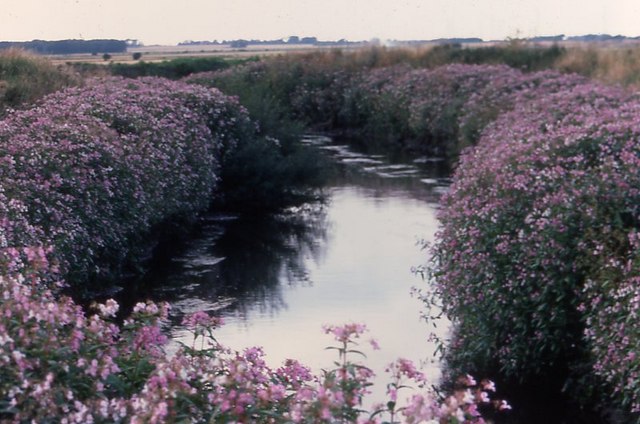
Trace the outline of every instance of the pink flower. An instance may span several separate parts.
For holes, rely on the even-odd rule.
[[[499,406],[498,405],[498,410],[502,411],[507,410],[511,410],[512,408],[507,402],[506,400],[501,400]]]
[[[494,392],[496,391],[496,388],[494,382],[490,380],[485,380],[482,380],[481,385],[484,390]]]
[[[352,341],[352,339],[357,338],[366,331],[366,325],[357,323],[350,323],[342,326],[324,325],[323,328],[325,334],[333,334],[336,340],[341,342],[345,342]]]
[[[182,320],[182,324],[191,330],[195,330],[199,327],[210,329],[214,329],[219,327],[223,325],[224,321],[222,317],[211,316],[207,313],[203,311],[199,311],[187,316]]]
[[[98,307],[101,317],[106,318],[115,316],[115,315],[119,309],[119,305],[118,304],[115,300],[111,299],[109,299],[103,304],[99,304]]]
[[[372,338],[372,339],[369,340],[370,345],[371,345],[374,350],[380,350],[380,347],[377,341],[377,340]]]

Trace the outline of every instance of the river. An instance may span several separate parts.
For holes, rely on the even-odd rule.
[[[254,218],[212,214],[204,217],[200,231],[175,256],[152,269],[145,278],[146,297],[171,303],[170,325],[166,328],[173,340],[190,342],[189,336],[180,323],[184,315],[202,310],[224,317],[225,325],[217,331],[217,338],[223,345],[238,350],[253,346],[263,346],[268,364],[277,367],[287,358],[296,358],[316,371],[332,367],[336,352],[324,349],[333,342],[322,330],[323,324],[365,323],[369,329],[362,346],[367,355],[366,363],[379,376],[372,396],[377,399],[384,394],[385,366],[398,357],[413,359],[433,382],[439,378],[439,365],[432,360],[435,345],[427,339],[433,328],[421,318],[423,304],[411,294],[412,288],[426,284],[411,270],[428,259],[420,241],[432,239],[438,225],[436,218],[439,197],[447,188],[445,163],[437,158],[402,158],[362,151],[322,136],[307,136],[303,141],[329,155],[335,169],[325,191],[325,201],[301,206],[277,216]],[[370,338],[376,339],[382,349],[371,351],[365,341]],[[444,322],[435,329],[442,337],[448,329]]]

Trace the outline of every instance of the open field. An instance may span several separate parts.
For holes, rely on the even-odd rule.
[[[397,42],[384,44],[363,42],[343,45],[327,45],[297,44],[293,45],[277,44],[249,45],[243,48],[232,47],[228,44],[208,45],[148,46],[130,47],[126,53],[112,53],[110,60],[104,60],[102,54],[87,54],[51,55],[46,57],[55,65],[74,63],[87,63],[100,64],[119,63],[128,64],[137,62],[133,59],[133,53],[142,53],[141,60],[148,62],[160,62],[175,59],[205,57],[237,58],[261,56],[270,56],[283,54],[308,53],[333,50],[354,51],[380,46],[387,48],[409,51],[415,56],[420,56],[438,46],[442,47],[443,43],[433,42]],[[635,78],[631,77],[621,67],[629,68],[630,62],[636,62],[635,58],[640,56],[640,40],[629,40],[613,42],[582,42],[574,41],[552,42],[538,42],[534,43],[516,40],[490,41],[479,43],[462,44],[463,49],[476,49],[508,47],[518,46],[522,47],[545,48],[556,46],[566,50],[568,54],[553,67],[563,71],[577,72],[609,82],[634,82]],[[584,69],[591,64],[600,69]]]
[[[240,57],[263,56],[287,53],[303,53],[334,48],[330,47],[300,44],[296,45],[289,45],[276,44],[272,45],[250,45],[244,48],[234,48],[229,45],[196,45],[174,46],[147,46],[131,48],[125,53],[113,53],[111,59],[105,61],[101,55],[84,54],[62,55],[52,55],[47,57],[55,64],[84,62],[95,63],[134,63],[132,55],[137,52],[142,54],[141,60],[148,62],[156,62],[181,58],[214,56],[225,57]],[[341,49],[353,49],[357,47],[342,46]]]

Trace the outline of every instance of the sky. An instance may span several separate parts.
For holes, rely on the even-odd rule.
[[[278,39],[290,36],[314,36],[321,40],[392,40],[478,37],[487,40],[562,34],[579,35],[594,33],[634,36],[640,36],[640,0],[0,0],[0,41],[113,38],[118,39],[136,39],[147,45],[174,45],[185,40]]]

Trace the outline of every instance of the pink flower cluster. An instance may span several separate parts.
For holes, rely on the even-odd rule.
[[[216,186],[220,150],[234,146],[233,132],[245,118],[242,109],[232,100],[214,90],[153,78],[131,81],[119,79],[89,81],[85,87],[68,89],[48,97],[32,110],[13,113],[0,123],[0,195],[7,198],[0,216],[0,238],[4,247],[33,246],[52,246],[51,256],[68,282],[83,283],[90,277],[107,275],[118,267],[131,252],[132,241],[154,225],[172,216],[193,213],[208,206]]]
[[[337,368],[317,376],[293,359],[275,370],[266,365],[262,348],[251,348],[237,353],[214,343],[212,348],[197,350],[185,346],[170,358],[162,353],[163,340],[147,338],[149,333],[157,336],[160,322],[166,318],[167,306],[150,303],[138,304],[132,318],[121,328],[95,314],[87,317],[70,299],[54,299],[51,292],[30,288],[17,278],[0,279],[4,301],[0,305],[0,363],[3,377],[0,381],[0,417],[3,422],[40,422],[53,419],[62,422],[128,422],[132,423],[199,422],[263,422],[267,423],[304,422],[322,423],[363,421],[362,403],[373,374],[365,365],[349,359]],[[453,414],[464,418],[463,423],[481,422],[470,405],[489,402],[483,397],[464,399],[457,392],[443,404],[430,391],[425,395],[415,394],[402,413],[410,423],[426,421],[425,407],[444,423]],[[410,362],[400,359],[397,372],[406,378],[423,378]],[[94,307],[101,312],[114,310],[117,306],[112,300]],[[384,411],[373,411],[366,422],[379,423]],[[204,314],[199,312],[189,319],[204,324]],[[346,325],[340,334],[350,334],[350,325]],[[212,317],[207,323],[219,324]]]
[[[619,88],[601,85],[578,77],[541,73],[513,79],[515,85],[499,86],[472,96],[468,106],[497,103],[501,111],[482,127],[477,146],[463,153],[450,192],[445,196],[440,216],[443,225],[433,252],[435,285],[443,298],[447,314],[456,322],[450,360],[459,369],[497,365],[509,375],[538,377],[567,358],[589,358],[571,366],[592,366],[595,374],[612,387],[619,397],[640,410],[640,386],[637,382],[635,353],[640,343],[640,332],[628,319],[637,312],[637,246],[635,235],[640,227],[640,177],[637,171],[640,161],[640,97]]]
[[[416,369],[412,362],[404,359],[398,359],[388,367],[387,372],[391,373],[392,380],[387,386],[387,394],[389,398],[386,408],[391,417],[390,422],[394,422],[395,417],[399,412],[403,417],[403,422],[410,423],[418,423],[422,422],[433,423],[475,423],[482,424],[486,423],[480,410],[484,408],[497,411],[505,411],[512,408],[505,400],[490,399],[490,393],[495,392],[495,384],[489,380],[483,380],[479,385],[474,378],[468,374],[458,379],[452,393],[447,396],[440,396],[433,391],[423,388],[426,383],[424,375]],[[420,391],[412,395],[403,407],[397,408],[398,392],[402,389],[406,389],[411,387],[416,384]],[[379,406],[380,410],[384,410],[385,406]]]
[[[0,366],[3,370],[0,382],[0,421],[5,422],[43,422],[53,419],[70,422],[90,422],[95,421],[124,422],[125,418],[134,414],[129,396],[139,390],[138,386],[151,372],[149,352],[161,350],[156,338],[150,346],[145,335],[152,329],[158,329],[156,316],[148,315],[146,320],[121,328],[99,316],[117,311],[117,305],[113,300],[95,307],[101,313],[88,316],[69,298],[57,298],[50,292],[39,286],[36,278],[27,283],[21,274],[13,275],[8,273],[0,277]],[[145,343],[135,342],[144,337]]]

